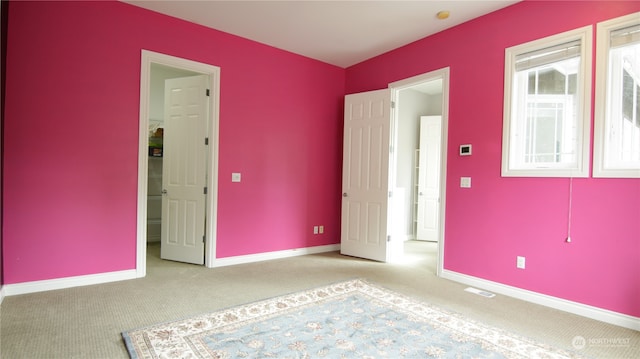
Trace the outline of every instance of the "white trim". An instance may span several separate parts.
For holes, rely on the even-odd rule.
[[[580,28],[518,45],[505,49],[503,117],[502,152],[501,177],[588,177],[590,170],[590,136],[591,124],[592,52],[592,26],[586,26]],[[580,102],[577,115],[578,126],[576,156],[577,154],[576,168],[529,168],[515,169],[510,167],[511,135],[513,94],[512,89],[516,55],[558,45],[572,40],[581,40],[579,80],[577,97]]]
[[[294,249],[288,250],[269,252],[238,256],[223,258],[219,258],[213,263],[213,267],[220,267],[241,264],[252,263],[269,260],[286,258],[305,255],[329,252],[338,251],[340,250],[340,244],[334,244],[332,245],[327,245]]]
[[[135,269],[120,271],[95,274],[61,278],[28,282],[13,284],[5,284],[2,289],[6,296],[18,295],[39,292],[61,289],[112,282],[133,279],[137,278],[137,273]]]
[[[444,270],[441,277],[453,281],[516,298],[522,300],[552,308],[575,314],[592,319],[635,330],[640,330],[640,318],[567,300],[543,294],[522,289],[448,270]]]
[[[450,71],[449,66],[441,69],[418,75],[405,79],[393,82],[388,85],[391,90],[393,100],[397,103],[400,90],[414,86],[421,83],[441,79],[442,81],[442,122],[441,129],[442,133],[441,140],[441,150],[440,193],[440,214],[439,218],[440,224],[440,232],[438,242],[438,257],[436,269],[436,275],[441,277],[444,267],[445,228],[446,200],[447,159],[448,137],[449,103],[449,93]],[[397,116],[397,112],[393,116]]]
[[[210,114],[211,126],[208,126],[209,148],[209,156],[210,160],[207,186],[210,194],[207,203],[205,255],[205,266],[209,268],[214,267],[217,237],[217,205],[218,183],[219,110],[220,84],[220,68],[212,65],[197,62],[143,49],[141,54],[139,135],[138,176],[137,217],[137,239],[136,268],[137,278],[146,276],[147,216],[147,200],[148,142],[149,104],[150,68],[152,63],[183,69],[209,76],[211,94],[210,99]]]
[[[449,72],[449,66],[441,69],[417,75],[407,78],[390,83],[389,83],[388,87],[396,90],[400,90],[413,87],[414,86],[422,83],[445,78],[443,76]]]
[[[605,145],[607,141],[605,140],[606,132],[605,127],[608,123],[607,118],[608,97],[610,96],[608,89],[608,80],[610,52],[610,36],[612,31],[636,24],[640,24],[640,12],[635,13],[601,22],[597,24],[596,33],[596,44],[595,97],[594,142],[593,165],[593,177],[598,178],[640,178],[640,168],[607,168],[605,165]]]
[[[5,296],[5,290],[4,286],[1,286],[0,289],[0,305],[1,305],[3,300]]]

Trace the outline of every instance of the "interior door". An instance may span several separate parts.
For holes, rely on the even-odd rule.
[[[165,80],[165,111],[163,153],[163,188],[161,244],[161,258],[197,264],[204,264],[204,248],[207,158],[207,148],[205,140],[207,129],[208,108],[207,93],[207,75]]]
[[[390,135],[391,113],[390,89],[347,95],[345,100],[343,166],[343,188],[341,227],[341,253],[347,255],[379,261],[388,261],[387,243],[389,180]]]
[[[440,183],[441,133],[442,120],[441,116],[421,116],[420,121],[420,139],[419,144],[420,148],[419,155],[418,192],[417,227],[417,239],[429,241],[438,241],[439,233]]]

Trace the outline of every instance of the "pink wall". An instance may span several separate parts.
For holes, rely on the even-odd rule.
[[[3,263],[5,284],[131,269],[135,267],[137,154],[140,52],[143,48],[216,65],[222,68],[221,85],[218,257],[339,243],[342,96],[345,92],[345,70],[117,2],[12,2],[9,7],[5,118]],[[639,317],[640,277],[640,179],[574,179],[572,244],[565,244],[569,179],[500,178],[504,48],[639,10],[639,2],[530,2],[521,3],[417,42],[346,70],[347,93],[387,87],[387,83],[447,66],[451,67],[445,263],[446,269]],[[455,154],[460,143],[473,143],[475,155],[461,159]],[[459,189],[459,176],[472,176],[473,189]],[[515,269],[515,256],[527,256],[527,270]],[[314,224],[325,224],[325,235],[310,235]],[[230,172],[242,172],[242,183],[230,183]]]
[[[4,127],[4,116],[1,114],[4,112],[5,84],[4,80],[6,76],[6,69],[5,67],[6,51],[7,16],[8,2],[0,2],[1,13],[0,16],[1,21],[0,28],[0,49],[1,47],[0,56],[0,106],[1,110],[0,117],[0,157],[2,156],[2,130]],[[2,289],[2,285],[4,284],[2,264],[2,233],[0,233],[0,289]],[[0,158],[0,174],[2,173],[2,159]],[[2,192],[0,189],[0,204],[2,201]],[[0,216],[2,216],[2,210],[0,207]],[[0,218],[0,228],[2,225],[2,221]],[[0,179],[0,186],[2,182]]]
[[[9,8],[5,117],[3,265],[5,283],[16,283],[131,269],[135,268],[139,89],[141,48],[211,64],[221,68],[218,229],[218,257],[339,243],[342,107],[345,70],[300,56],[117,2],[11,2]],[[312,235],[312,225],[325,225],[324,235]],[[242,172],[242,183],[231,183],[231,172]]]
[[[640,2],[584,1],[559,2],[526,1],[466,23],[347,69],[347,92],[351,93],[387,87],[387,83],[448,66],[451,72],[449,119],[445,245],[445,269],[634,316],[640,318],[640,179],[605,179],[585,178],[573,180],[572,244],[566,244],[569,178],[504,178],[500,177],[504,70],[504,49],[508,47],[640,10]],[[473,157],[457,156],[458,144],[473,143]],[[472,189],[461,189],[458,182],[461,176],[472,176]],[[516,269],[516,256],[526,256],[526,270]]]

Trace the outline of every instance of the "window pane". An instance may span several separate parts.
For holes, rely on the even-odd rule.
[[[639,127],[640,127],[640,86],[636,86],[636,95],[634,104],[635,108],[635,114],[636,126]]]
[[[514,103],[515,108],[526,107],[525,115],[523,119],[514,118],[515,121],[524,121],[523,125],[517,127],[522,128],[523,136],[525,142],[520,157],[513,163],[534,164],[566,164],[571,165],[576,160],[577,146],[577,121],[576,112],[577,74],[580,58],[573,58],[552,64],[520,71],[520,75],[516,76],[516,81],[527,81],[521,85],[516,84],[514,88],[526,88],[526,95],[513,97],[522,100]]]
[[[577,94],[577,73],[573,73],[568,75],[568,94],[575,95]]]
[[[633,109],[634,95],[633,97],[634,83],[632,76],[625,69],[623,72],[623,80],[622,103],[622,113],[625,120],[629,121],[633,121]]]
[[[561,142],[563,138],[563,130],[562,126],[563,114],[563,104],[555,103],[542,103],[533,105],[529,113],[532,115],[527,118],[528,125],[527,128],[527,149],[525,155],[525,163],[557,163],[561,162]]]
[[[605,165],[609,168],[640,168],[640,118],[639,113],[640,93],[640,43],[632,43],[625,46],[620,46],[610,49],[608,77],[611,90],[609,94],[609,110],[606,119],[610,133],[605,142]]]
[[[538,86],[538,94],[564,94],[566,85],[566,76],[554,69],[544,69],[539,71]]]
[[[528,81],[528,94],[537,94],[576,94],[577,86],[577,73],[570,73],[566,76],[561,72],[553,68],[543,68],[537,71],[533,70],[529,72]],[[576,62],[577,60],[571,61]]]

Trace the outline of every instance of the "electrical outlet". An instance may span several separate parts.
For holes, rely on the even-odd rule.
[[[525,269],[525,257],[521,256],[517,256],[517,268],[524,269]]]
[[[324,227],[325,226],[321,225],[319,227],[319,233],[322,234],[324,233]]]
[[[318,234],[319,232],[319,228],[318,226],[314,226],[313,229],[313,234]]]

